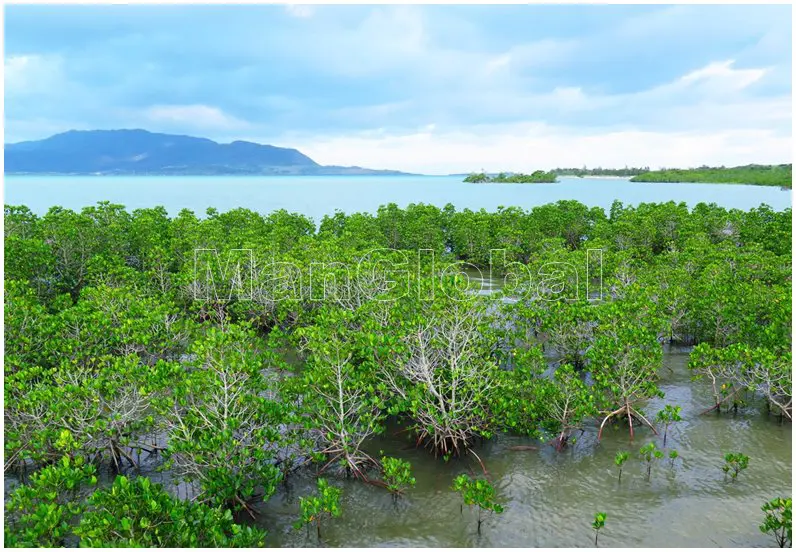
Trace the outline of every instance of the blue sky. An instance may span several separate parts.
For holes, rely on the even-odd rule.
[[[320,162],[441,173],[477,170],[527,170],[557,166],[687,166],[791,161],[791,6],[299,6],[5,6],[5,142],[36,139],[69,129],[134,128],[207,137],[220,141],[243,139],[298,148]]]

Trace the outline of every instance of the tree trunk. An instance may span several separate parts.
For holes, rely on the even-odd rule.
[[[628,418],[630,435],[630,441],[632,442],[634,438],[634,431],[633,427],[632,414],[628,403],[626,401],[626,407],[625,405],[626,413]]]

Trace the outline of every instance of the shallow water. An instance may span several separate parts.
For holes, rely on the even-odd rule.
[[[755,399],[735,413],[703,413],[712,403],[712,391],[707,383],[692,382],[687,368],[690,347],[666,346],[659,386],[666,396],[650,400],[643,408],[651,417],[666,404],[682,406],[681,421],[669,427],[664,459],[656,461],[648,482],[645,463],[638,457],[638,449],[652,440],[662,449],[663,435],[655,436],[648,428],[637,428],[634,443],[624,422],[606,426],[601,443],[597,441],[598,421],[588,422],[574,445],[560,453],[547,443],[502,434],[474,448],[486,467],[506,511],[499,515],[487,514],[480,536],[477,532],[477,512],[461,509],[460,496],[449,488],[458,473],[482,474],[480,464],[471,456],[446,462],[420,447],[395,424],[365,448],[372,457],[383,453],[410,461],[418,484],[395,502],[385,489],[331,475],[330,482],[343,488],[342,516],[323,525],[322,546],[421,546],[450,547],[488,546],[585,547],[594,545],[593,516],[599,510],[609,514],[599,538],[600,546],[633,547],[769,547],[775,542],[758,530],[762,519],[761,504],[777,496],[791,496],[791,424],[768,415]],[[275,546],[318,546],[316,532],[291,526],[298,517],[298,498],[314,492],[315,479],[310,472],[291,477],[287,485],[258,510],[262,513],[255,522],[269,531],[268,544]],[[726,452],[743,452],[750,457],[750,466],[733,483],[721,470]],[[472,285],[482,280],[481,295],[501,288],[501,282],[469,271]],[[631,452],[619,483],[614,457],[619,449]],[[667,451],[676,449],[680,456],[672,466]],[[535,450],[510,450],[516,446],[531,445]]]
[[[689,381],[687,350],[676,350],[665,353],[661,387],[667,397],[650,401],[644,410],[653,414],[665,404],[681,405],[683,420],[668,430],[667,449],[677,449],[681,456],[672,467],[668,458],[657,461],[647,482],[645,464],[636,456],[639,448],[654,438],[659,448],[663,442],[646,429],[637,430],[635,442],[631,445],[626,426],[619,424],[605,431],[601,443],[596,443],[597,424],[589,423],[575,445],[561,453],[542,443],[503,434],[475,449],[489,471],[489,476],[505,506],[503,515],[487,514],[480,537],[476,531],[476,513],[466,510],[460,515],[460,497],[449,488],[455,475],[465,472],[480,473],[480,465],[472,458],[446,462],[415,446],[396,426],[366,448],[373,456],[381,451],[410,461],[418,484],[396,503],[384,489],[339,477],[330,477],[331,484],[343,487],[342,517],[323,525],[323,546],[524,546],[569,547],[593,546],[594,534],[590,524],[596,511],[608,512],[608,518],[599,538],[600,546],[643,546],[647,547],[690,546],[771,546],[774,540],[757,529],[762,519],[761,505],[773,496],[791,496],[791,425],[761,413],[756,404],[735,414],[699,414],[712,403],[708,386]],[[291,477],[288,486],[258,508],[263,512],[256,522],[269,531],[268,544],[275,546],[317,546],[316,533],[293,529],[292,524],[298,517],[298,497],[313,492],[314,480],[310,474]],[[721,468],[725,452],[742,451],[750,456],[750,467],[733,482],[726,480]],[[631,451],[619,484],[613,458],[619,449]],[[539,450],[511,451],[514,445],[536,445]]]

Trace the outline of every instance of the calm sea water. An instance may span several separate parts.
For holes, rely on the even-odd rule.
[[[26,205],[37,214],[42,214],[55,205],[77,210],[104,200],[124,205],[130,209],[163,205],[173,216],[186,207],[201,216],[209,206],[224,211],[238,207],[245,207],[265,213],[282,208],[310,216],[318,223],[325,214],[340,210],[347,212],[375,212],[380,205],[393,202],[403,207],[410,203],[426,203],[442,207],[449,202],[462,208],[495,210],[499,206],[517,206],[526,208],[566,199],[574,199],[590,206],[609,208],[615,199],[634,205],[644,202],[684,201],[690,206],[703,202],[713,202],[727,208],[749,209],[764,203],[779,211],[791,206],[791,191],[772,187],[737,185],[668,183],[632,183],[625,179],[562,178],[555,184],[480,184],[462,183],[462,177],[114,177],[61,177],[11,176],[5,178],[4,197],[5,204]]]

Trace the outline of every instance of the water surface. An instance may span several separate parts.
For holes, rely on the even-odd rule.
[[[547,444],[505,434],[474,448],[487,467],[490,478],[506,508],[502,515],[488,515],[480,536],[476,533],[476,512],[460,513],[461,497],[450,489],[454,477],[462,472],[482,473],[475,459],[444,461],[419,448],[396,426],[366,447],[373,456],[381,451],[410,461],[418,484],[395,504],[385,489],[332,476],[329,483],[343,488],[342,515],[323,526],[323,545],[355,547],[379,546],[450,547],[489,546],[582,547],[594,545],[591,524],[596,511],[608,512],[607,523],[599,538],[601,547],[659,547],[774,546],[774,539],[758,531],[763,515],[759,506],[776,496],[791,496],[791,427],[755,408],[742,409],[736,414],[700,414],[712,402],[708,386],[689,381],[687,349],[666,350],[661,385],[667,397],[648,402],[644,411],[654,414],[665,404],[681,405],[683,420],[669,429],[666,449],[677,449],[681,457],[672,467],[668,458],[659,461],[647,482],[645,464],[637,457],[639,447],[654,439],[660,449],[662,441],[645,428],[637,431],[635,442],[630,444],[626,427],[618,425],[605,431],[601,443],[596,442],[597,424],[591,421],[574,447],[559,453]],[[257,523],[269,531],[268,544],[275,546],[317,546],[316,533],[293,529],[292,524],[298,517],[298,498],[314,491],[314,478],[307,474],[291,479],[288,486],[261,506]],[[750,467],[733,482],[726,480],[721,468],[725,452],[742,451],[750,456]],[[618,450],[631,451],[619,484],[613,458]],[[516,445],[537,445],[538,450],[522,451],[509,450]]]
[[[410,203],[426,203],[441,207],[450,202],[458,209],[485,209],[491,212],[501,205],[528,208],[565,199],[574,199],[588,205],[609,209],[614,199],[633,205],[644,202],[684,201],[691,207],[701,202],[714,202],[726,208],[748,209],[766,203],[778,211],[791,206],[791,191],[773,187],[739,185],[676,183],[632,183],[626,179],[560,178],[560,182],[551,184],[478,184],[462,182],[462,177],[189,177],[109,177],[87,176],[61,177],[11,176],[5,178],[5,204],[26,205],[37,214],[43,214],[52,206],[56,205],[77,210],[104,200],[122,204],[131,209],[162,205],[174,216],[184,207],[202,215],[209,206],[224,211],[241,206],[265,213],[282,208],[310,216],[318,223],[324,215],[340,210],[347,212],[375,212],[379,206],[391,202],[403,207]]]

